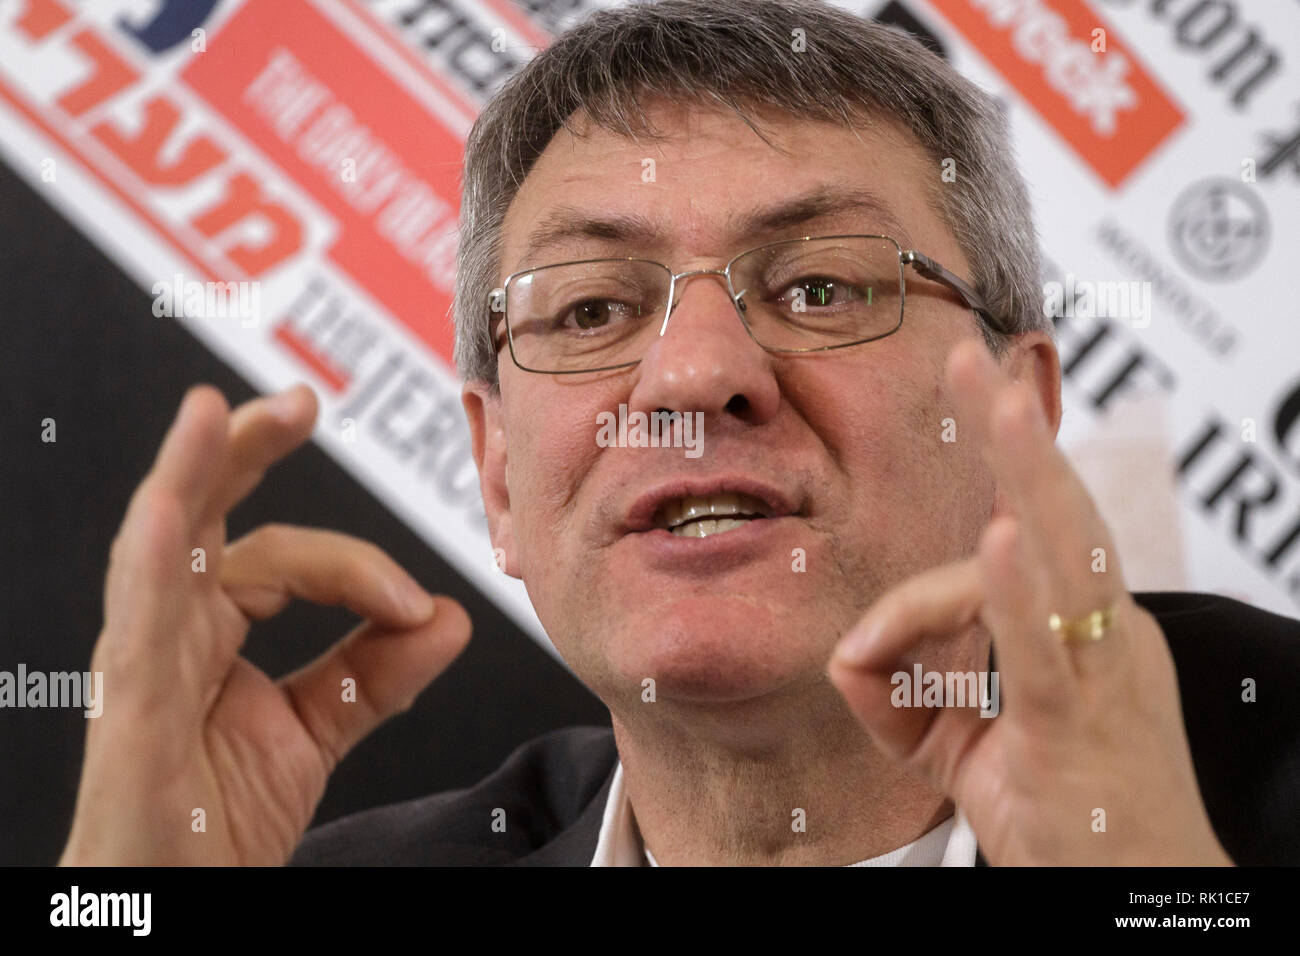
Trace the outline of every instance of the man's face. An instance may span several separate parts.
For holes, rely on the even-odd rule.
[[[943,379],[943,361],[957,340],[979,335],[973,317],[950,291],[908,270],[905,319],[897,333],[873,342],[820,353],[768,354],[749,337],[720,278],[704,276],[679,284],[672,318],[637,366],[615,372],[562,376],[523,372],[501,351],[499,398],[480,383],[465,391],[494,545],[505,550],[508,570],[522,576],[545,629],[575,671],[617,714],[641,705],[644,679],[654,679],[656,699],[696,708],[767,699],[796,699],[828,687],[824,671],[832,645],[883,590],[914,572],[971,554],[994,505],[994,485],[973,444],[945,421],[955,415]],[[733,255],[762,243],[805,235],[882,234],[924,252],[965,278],[971,271],[958,246],[927,201],[941,189],[940,170],[898,126],[880,120],[854,130],[777,115],[762,117],[769,145],[730,112],[653,103],[647,112],[668,139],[633,141],[596,128],[557,134],[529,174],[506,216],[499,281],[522,268],[585,258],[634,256],[660,260],[675,271],[722,267]],[[692,459],[680,448],[601,447],[597,440],[599,413],[616,412],[622,403],[632,412],[703,412],[703,455]],[[682,537],[652,526],[661,508],[683,498],[742,491],[762,500],[767,516],[703,538]],[[876,195],[883,210],[839,203],[815,218],[775,223],[769,231],[737,231],[738,222],[804,197],[857,191]],[[535,228],[558,213],[578,221],[639,217],[652,229],[589,229],[524,255]],[[642,175],[654,160],[653,182]]]

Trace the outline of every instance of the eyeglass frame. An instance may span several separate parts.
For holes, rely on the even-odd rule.
[[[517,357],[508,312],[508,289],[512,281],[528,274],[547,269],[601,262],[641,262],[661,267],[671,276],[664,316],[659,335],[663,336],[677,302],[675,295],[678,280],[700,275],[718,275],[724,278],[737,315],[751,340],[765,351],[773,353],[798,354],[832,350],[864,344],[893,335],[901,328],[905,312],[906,287],[905,268],[910,265],[923,277],[947,286],[958,294],[970,309],[1001,335],[1010,333],[994,315],[984,299],[971,285],[930,257],[915,249],[905,250],[893,237],[876,234],[843,234],[823,236],[805,236],[773,241],[741,252],[731,258],[723,269],[699,269],[676,273],[664,263],[639,257],[602,257],[561,262],[532,267],[509,274],[502,285],[489,293],[489,310],[498,312],[493,306],[500,294],[501,315],[512,360],[517,367],[526,372],[551,375],[588,374],[634,367],[641,359],[602,367],[550,371],[524,366]],[[730,270],[738,260],[767,248],[791,243],[831,239],[876,239],[889,241],[898,253],[900,307],[898,323],[886,333],[851,342],[797,349],[767,347],[759,342],[744,315],[746,308],[739,300],[742,293],[735,293]]]

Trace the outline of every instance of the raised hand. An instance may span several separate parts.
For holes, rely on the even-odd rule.
[[[378,724],[406,707],[464,648],[471,632],[466,612],[448,597],[433,598],[377,547],[346,535],[304,528],[266,526],[227,546],[225,515],[257,485],[267,468],[309,439],[317,410],[314,395],[304,386],[230,410],[218,391],[202,385],[189,391],[149,473],[138,487],[113,545],[105,588],[105,616],[90,667],[104,674],[104,714],[90,723],[73,827],[60,863],[79,865],[170,864],[281,864],[289,858],[309,823],[331,772],[343,755]],[[321,657],[277,682],[238,655],[252,622],[277,614],[294,597],[349,608],[366,620]],[[198,572],[195,549],[202,547],[207,568]],[[354,701],[343,690],[348,678],[355,682]]]
[[[990,522],[975,557],[912,577],[880,598],[836,648],[828,673],[881,749],[921,771],[966,814],[986,859],[995,864],[1186,864],[1231,864],[1210,825],[1197,784],[1180,708],[1176,676],[1169,648],[1156,621],[1132,600],[1115,557],[1113,542],[1084,486],[1060,452],[1030,388],[1010,381],[979,342],[964,342],[952,351],[946,370],[968,435],[974,431],[1009,507]],[[891,702],[891,674],[911,666],[909,658],[921,642],[959,635],[980,626],[991,633],[1000,679],[1001,713],[982,719],[978,707],[895,707]],[[1093,569],[1098,547],[1108,558],[1104,574]],[[1082,624],[1084,620],[1098,624],[1099,640]],[[1092,614],[1114,608],[1113,619]]]

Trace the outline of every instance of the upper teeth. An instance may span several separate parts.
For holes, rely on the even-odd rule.
[[[656,527],[667,529],[680,536],[703,537],[709,534],[730,530],[739,527],[752,517],[763,517],[764,505],[758,498],[742,493],[724,493],[705,496],[688,496],[666,502],[659,511],[656,520]]]

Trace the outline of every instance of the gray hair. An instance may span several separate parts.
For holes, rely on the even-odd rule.
[[[652,96],[726,106],[755,128],[744,108],[774,109],[807,120],[830,121],[853,128],[860,117],[883,112],[903,123],[934,161],[955,160],[956,179],[928,197],[970,262],[974,286],[1011,335],[1052,327],[1039,308],[1039,253],[1028,194],[1015,162],[1006,122],[998,103],[908,34],[814,0],[665,0],[600,11],[561,35],[506,83],[478,116],[466,144],[454,307],[456,363],[464,379],[497,383],[497,352],[489,330],[489,297],[497,284],[503,220],[528,171],[555,135],[579,109],[591,123],[625,136],[657,135],[643,109],[641,99]],[[989,346],[999,353],[1007,336],[981,322]],[[795,51],[796,30],[802,30],[807,49]]]

